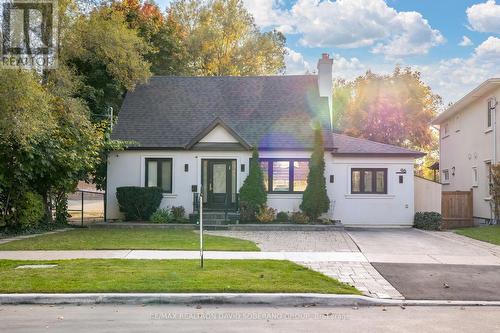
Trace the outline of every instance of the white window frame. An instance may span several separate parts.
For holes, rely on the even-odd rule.
[[[450,182],[450,174],[449,169],[443,169],[442,172],[443,178],[442,183],[445,184],[449,184]],[[447,177],[445,176],[446,174],[447,176]]]
[[[490,160],[486,160],[488,161],[485,161],[486,175],[486,182],[488,196],[492,197],[491,196],[491,181],[492,183],[491,174],[491,167],[492,163]]]
[[[474,187],[478,187],[478,171],[477,166],[473,166],[472,169],[472,186]]]
[[[493,111],[490,107],[490,100],[487,101],[487,106],[486,123],[486,130],[490,130],[492,129],[493,117]],[[490,122],[490,124],[487,123]]]

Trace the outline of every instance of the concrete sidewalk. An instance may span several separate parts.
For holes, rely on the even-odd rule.
[[[401,263],[425,264],[466,265],[500,265],[500,257],[492,254],[487,256],[467,255],[409,254],[372,253],[360,252],[255,252],[233,251],[205,251],[205,259],[226,259],[230,260],[247,259],[265,259],[299,261],[334,262],[362,262]],[[140,250],[67,250],[61,251],[51,250],[49,251],[0,251],[0,259],[19,260],[48,260],[71,259],[199,259],[199,251]]]
[[[48,260],[71,259],[178,259],[198,259],[200,255],[199,251],[176,251],[154,250],[79,250],[75,251],[0,251],[0,259],[21,260]],[[227,259],[229,260],[262,259],[299,261],[342,262],[367,262],[367,259],[360,252],[255,252],[233,251],[205,251],[204,254],[205,259]]]

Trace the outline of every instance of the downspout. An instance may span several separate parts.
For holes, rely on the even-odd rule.
[[[496,107],[498,103],[495,97],[491,97],[488,101],[488,107],[490,112],[491,110],[492,124],[492,136],[493,140],[492,149],[492,160],[491,164],[492,166],[496,165],[496,159],[497,161],[496,154],[496,121]],[[492,201],[490,201],[490,208],[491,220],[495,220],[497,218],[496,217],[493,210]],[[494,223],[496,224],[496,220]]]
[[[489,99],[488,106],[490,109],[492,114],[493,138],[493,148],[492,161],[492,165],[495,165],[497,160],[496,156],[497,152],[496,145],[496,107],[498,103],[495,97],[493,97]]]

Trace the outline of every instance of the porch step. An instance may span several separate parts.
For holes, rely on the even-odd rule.
[[[239,217],[239,214],[234,212],[228,212],[227,215],[227,219],[225,213],[220,211],[214,212],[209,211],[207,212],[203,212],[203,224],[206,225],[225,225],[229,223],[236,223]]]

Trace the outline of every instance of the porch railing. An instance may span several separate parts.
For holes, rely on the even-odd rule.
[[[224,201],[224,218],[227,223],[228,219],[228,216],[230,212],[239,212],[239,195],[237,192],[235,195],[235,200],[234,205],[231,201],[229,195],[226,195]],[[193,215],[197,216],[196,219],[200,218],[199,217],[200,205],[202,204],[200,201],[200,193],[196,192],[193,192],[193,198],[192,202],[193,208]]]

